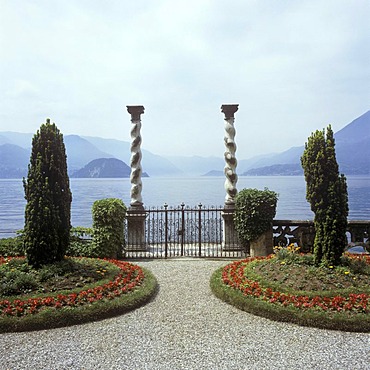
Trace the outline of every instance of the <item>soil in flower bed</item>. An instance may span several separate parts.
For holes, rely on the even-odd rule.
[[[13,258],[0,265],[0,297],[27,295],[31,295],[35,293],[51,293],[59,291],[64,291],[75,290],[102,280],[114,278],[120,272],[119,268],[102,260],[81,258],[82,259],[75,259],[67,258],[62,261],[50,265],[46,265],[39,269],[34,269],[28,265],[24,258]]]
[[[314,266],[312,262],[302,257],[297,257],[293,261],[287,260],[281,260],[277,258],[269,259],[248,264],[246,270],[246,275],[255,280],[260,282],[263,286],[269,286],[277,288],[281,292],[290,292],[294,291],[301,292],[310,292],[314,294],[344,290],[355,292],[370,292],[369,284],[370,282],[370,265],[357,259],[344,257],[344,266],[335,267],[333,266]]]
[[[362,272],[357,272],[352,270],[348,267],[319,267],[296,264],[297,263],[288,263],[278,260],[267,260],[251,266],[253,272],[259,276],[258,280],[267,281],[274,283],[280,287],[280,291],[285,288],[290,290],[315,292],[330,291],[345,289],[350,289],[354,291],[362,291],[369,290],[370,277],[369,268]]]

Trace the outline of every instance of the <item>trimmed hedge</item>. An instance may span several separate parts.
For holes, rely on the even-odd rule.
[[[265,188],[264,190],[250,189],[244,189],[240,191],[236,197],[235,203],[234,224],[240,241],[242,242],[244,246],[257,239],[265,232],[272,229],[273,221],[275,216],[278,197],[278,194]]]
[[[95,257],[120,258],[122,257],[122,251],[125,244],[124,235],[124,221],[126,214],[126,207],[122,201],[122,200],[115,198],[108,198],[95,201],[92,208],[93,222],[93,237],[92,252]]]

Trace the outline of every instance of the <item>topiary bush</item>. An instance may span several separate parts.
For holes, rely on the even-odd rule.
[[[70,190],[65,148],[62,135],[56,125],[47,119],[34,136],[32,142],[32,150],[27,179],[23,179],[23,183],[27,202],[25,213],[24,241],[25,253],[29,264],[34,267],[62,260],[69,244],[70,232],[71,225],[70,221],[72,196]]]
[[[306,182],[306,198],[311,206],[311,210],[315,213],[314,221],[315,227],[314,256],[316,264],[333,265],[339,265],[341,262],[341,257],[347,244],[347,238],[346,233],[347,227],[348,205],[348,197],[346,179],[344,175],[340,175],[335,153],[335,142],[333,132],[329,124],[326,132],[318,130],[310,136],[305,146],[305,150],[301,158],[302,165]]]
[[[93,222],[93,231],[92,252],[94,256],[102,258],[106,257],[111,258],[118,258],[122,257],[122,251],[125,243],[124,236],[124,221],[126,214],[126,207],[122,201],[122,200],[114,198],[109,198],[95,201],[92,208]]]
[[[275,216],[278,197],[278,194],[265,188],[264,190],[250,189],[242,189],[237,195],[235,201],[234,224],[240,241],[243,245],[245,247],[249,246],[249,243],[259,238],[262,234],[271,229],[272,231],[273,221]]]

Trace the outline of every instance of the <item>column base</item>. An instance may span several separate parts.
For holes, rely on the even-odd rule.
[[[236,232],[234,223],[233,216],[235,208],[233,207],[225,207],[222,213],[223,221],[223,234],[222,251],[239,251],[243,250],[238,238],[237,232]]]
[[[129,252],[132,251],[148,251],[148,244],[147,246],[145,227],[146,213],[143,207],[136,209],[131,207],[127,212],[127,241],[125,250]]]
[[[250,242],[250,256],[252,257],[263,256],[267,256],[273,253],[273,233],[271,229],[263,234],[256,240]]]

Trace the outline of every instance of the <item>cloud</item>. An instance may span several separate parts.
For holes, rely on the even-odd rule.
[[[31,82],[27,80],[15,80],[12,87],[5,93],[5,97],[6,96],[12,99],[36,99],[40,92],[36,85],[35,85]]]
[[[310,132],[331,122],[335,131],[369,109],[370,60],[368,55],[370,2],[362,0],[352,3],[342,0],[285,1],[281,2],[262,0],[232,1],[171,1],[167,0],[138,2],[120,1],[48,1],[20,2],[16,1],[2,4],[0,39],[3,57],[0,61],[0,71],[3,84],[0,88],[1,130],[14,128],[15,122],[20,131],[29,131],[29,121],[38,123],[49,116],[67,133],[85,134],[130,140],[129,133],[130,122],[125,106],[131,104],[143,104],[146,109],[143,118],[143,142],[146,148],[160,154],[223,155],[223,118],[219,107],[225,103],[240,103],[240,108],[236,115],[237,140],[241,158],[272,151],[279,151],[303,144]],[[6,104],[9,93],[18,94],[17,103]],[[30,105],[21,89],[34,99]]]

